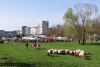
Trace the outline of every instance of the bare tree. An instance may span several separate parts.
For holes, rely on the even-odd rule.
[[[64,36],[65,33],[64,30],[61,25],[56,26],[58,27],[51,26],[53,27],[50,27],[46,35],[49,36],[54,36],[52,35],[59,36]]]
[[[100,17],[98,16],[97,18],[92,20],[92,24],[91,24],[88,34],[89,32],[89,35],[97,34],[100,35],[100,31],[99,33],[100,29]]]
[[[80,18],[83,25],[83,32],[82,33],[83,37],[82,35],[83,40],[83,44],[85,44],[86,40],[86,34],[85,36],[86,32],[86,27],[85,29],[86,24],[86,20],[89,20],[93,18],[94,15],[94,18],[97,14],[98,10],[97,6],[90,4],[85,4],[79,3],[75,5],[76,12],[77,16],[78,14],[79,20]]]

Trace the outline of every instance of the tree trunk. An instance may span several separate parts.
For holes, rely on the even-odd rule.
[[[81,45],[82,42],[80,38],[78,41],[79,41],[79,45]]]
[[[79,42],[79,46],[80,44],[80,40],[78,40]]]
[[[86,44],[85,43],[85,32],[84,21],[83,22],[83,44],[82,45]]]

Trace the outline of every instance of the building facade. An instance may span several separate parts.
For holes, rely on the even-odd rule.
[[[37,30],[36,29],[38,28],[34,27],[31,27],[31,33],[34,37],[37,33],[36,32]]]
[[[37,34],[46,35],[47,32],[49,27],[49,22],[47,21],[43,21],[39,22],[39,25],[37,27]]]
[[[31,27],[26,27],[25,30],[25,34],[30,35],[31,33]]]
[[[25,34],[27,26],[22,26],[20,29],[20,34]]]
[[[8,38],[12,38],[16,36],[17,32],[15,31],[8,31],[0,30],[0,38],[4,37]]]

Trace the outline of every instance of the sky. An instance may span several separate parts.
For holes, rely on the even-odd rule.
[[[45,21],[49,21],[49,27],[51,27],[53,25],[58,24],[62,25],[64,24],[63,17],[68,8],[70,8],[74,9],[74,5],[78,3],[81,3],[86,4],[84,3],[92,4],[96,5],[100,11],[100,4],[99,6],[100,0],[0,0],[0,30],[11,31],[20,29],[23,26],[32,27],[36,27],[38,26],[40,21],[45,20]]]

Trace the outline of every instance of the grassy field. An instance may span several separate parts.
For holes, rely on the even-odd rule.
[[[78,45],[78,42],[53,42],[51,43],[38,43],[41,45],[40,48],[41,49],[31,49],[30,46],[31,44],[35,44],[33,43],[29,43],[29,45],[28,49],[26,49],[25,44],[26,43],[20,43],[16,44],[10,43],[0,44],[0,66],[3,67],[100,67],[100,43],[96,43],[96,41],[94,44],[90,45],[89,41],[86,45]],[[50,49],[53,49],[51,48],[56,49],[66,49],[73,50],[80,49],[86,51],[84,52],[88,51],[92,54],[88,55],[86,55],[88,59],[86,61],[84,58],[80,57],[76,57],[68,55],[62,55],[52,54],[49,56],[45,56],[46,51]]]

